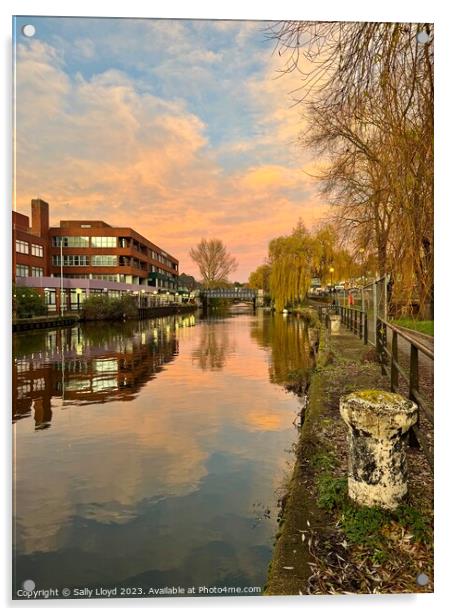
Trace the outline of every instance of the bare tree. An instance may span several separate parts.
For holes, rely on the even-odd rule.
[[[276,39],[276,48],[283,61],[282,72],[298,72],[301,85],[293,93],[295,103],[303,105],[309,129],[300,140],[320,152],[327,167],[319,177],[325,194],[333,206],[333,219],[344,237],[358,250],[374,248],[380,274],[392,272],[394,279],[394,289],[408,304],[418,299],[428,312],[433,300],[433,24],[398,23],[280,22],[272,27],[269,35]]]
[[[204,285],[208,287],[215,287],[228,282],[229,275],[237,269],[238,265],[237,260],[227,251],[226,247],[220,239],[212,239],[208,240],[203,238],[198,245],[190,250],[190,257],[198,266]]]

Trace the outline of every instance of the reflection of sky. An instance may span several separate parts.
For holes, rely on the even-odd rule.
[[[272,526],[264,519],[253,529],[253,522],[267,504],[275,515],[275,491],[288,467],[286,450],[295,438],[292,423],[299,404],[295,398],[268,381],[268,351],[259,347],[250,336],[250,320],[255,317],[243,316],[215,323],[214,327],[208,323],[178,330],[180,353],[173,363],[166,364],[156,379],[148,382],[133,401],[75,406],[54,397],[52,427],[45,432],[34,432],[31,417],[16,423],[17,514],[18,571],[41,582],[54,582],[58,570],[60,585],[92,582],[100,576],[100,582],[146,577],[171,583],[173,578],[203,583],[203,576],[211,576],[212,583],[236,570],[239,576],[260,583],[270,554]],[[206,368],[199,361],[199,354],[215,353],[224,359],[222,367]]]
[[[98,218],[119,226],[131,225],[130,212],[133,208],[137,230],[182,260],[180,270],[198,274],[187,252],[204,235],[222,237],[239,260],[238,280],[242,280],[265,259],[268,240],[291,230],[301,216],[309,226],[325,212],[311,177],[310,156],[296,143],[303,126],[299,107],[293,105],[293,91],[301,85],[297,72],[281,77],[282,58],[272,52],[275,43],[267,38],[264,22],[61,18],[43,17],[18,17],[16,24],[17,129],[16,134],[17,181],[17,210],[28,214],[30,199],[39,194],[50,202],[52,220]],[[32,40],[21,35],[21,27],[32,20],[37,32]]]

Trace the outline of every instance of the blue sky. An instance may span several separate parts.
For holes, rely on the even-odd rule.
[[[180,258],[182,269],[194,270],[188,256],[189,247],[204,236],[222,237],[239,260],[238,277],[244,279],[265,258],[268,239],[290,230],[301,216],[310,225],[323,210],[312,182],[304,171],[310,160],[296,143],[302,126],[299,107],[294,107],[290,93],[297,85],[293,75],[279,77],[280,59],[273,52],[274,42],[268,39],[266,22],[81,18],[17,17],[16,22],[17,159],[16,208],[26,213],[30,198],[39,194],[49,200],[55,219],[87,215],[107,219],[113,224],[124,224],[135,207],[142,224],[134,223],[136,229]],[[37,34],[29,40],[21,32],[23,24],[33,23]]]

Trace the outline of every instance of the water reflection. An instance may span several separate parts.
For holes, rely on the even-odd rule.
[[[15,580],[18,587],[27,577],[36,581],[38,587],[123,584],[164,585],[263,585],[276,527],[276,491],[291,461],[287,449],[296,437],[292,422],[300,406],[297,399],[269,379],[269,365],[275,375],[305,359],[300,345],[287,337],[282,324],[268,323],[273,317],[243,315],[196,322],[194,317],[176,317],[119,326],[85,326],[14,337],[15,421]],[[291,361],[282,364],[282,345],[290,346]],[[301,330],[287,322],[291,335],[301,335]]]
[[[192,355],[193,358],[202,370],[219,370],[223,369],[227,358],[230,354],[235,352],[235,348],[230,336],[227,328],[219,326],[220,319],[215,320],[211,319],[205,323],[200,336],[199,346],[195,350]]]
[[[310,369],[312,362],[307,324],[300,318],[289,318],[282,314],[266,315],[261,311],[251,329],[251,335],[261,346],[271,350],[271,361],[269,367],[269,374],[272,382],[280,384],[286,383],[290,374],[305,368]]]
[[[169,317],[143,322],[127,322],[120,325],[106,323],[101,326],[92,324],[56,330],[35,332],[15,335],[13,342],[13,351],[16,357],[13,366],[13,421],[33,415],[36,429],[49,428],[52,418],[51,401],[53,397],[60,397],[63,401],[82,405],[108,402],[115,399],[132,400],[144,384],[155,377],[165,364],[173,360],[178,352],[177,328],[195,325],[195,316]]]

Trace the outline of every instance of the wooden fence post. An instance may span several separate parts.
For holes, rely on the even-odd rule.
[[[414,391],[419,392],[419,372],[418,353],[418,349],[411,343],[410,352],[410,362],[409,385],[409,398],[415,401]],[[413,429],[410,429],[408,441],[410,446],[418,448],[421,447],[417,438]],[[419,423],[419,418],[415,426],[416,427]]]
[[[397,387],[399,383],[398,376],[398,372],[397,368],[396,363],[398,363],[398,335],[396,331],[392,331],[391,359],[391,391],[395,392]]]

